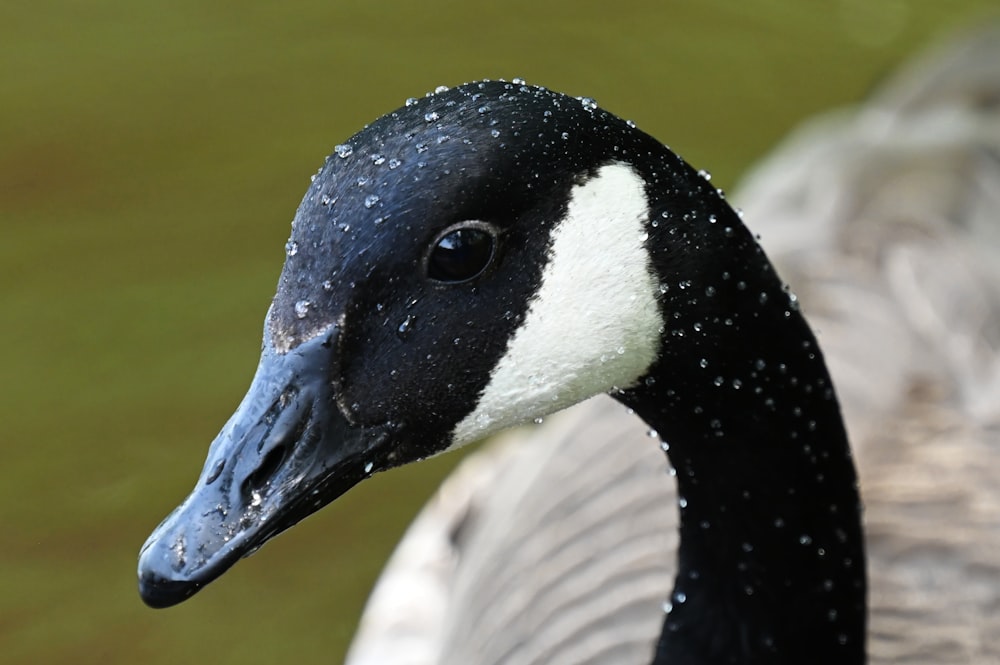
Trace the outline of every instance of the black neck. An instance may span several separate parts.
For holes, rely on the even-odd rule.
[[[666,322],[662,356],[643,382],[617,397],[637,412],[669,445],[668,456],[676,472],[680,506],[680,542],[677,577],[654,663],[676,665],[739,663],[856,665],[865,662],[866,582],[860,499],[850,449],[834,391],[815,338],[768,263],[737,219],[732,215],[747,261],[719,262],[685,273],[685,288],[670,283],[661,304]],[[676,255],[661,258],[676,263]]]

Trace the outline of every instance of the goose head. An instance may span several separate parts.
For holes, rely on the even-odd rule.
[[[260,363],[247,395],[211,446],[201,475],[191,495],[161,523],[142,548],[139,565],[140,593],[149,606],[165,607],[182,601],[270,539],[376,472],[442,453],[516,424],[529,422],[595,394],[612,393],[675,445],[671,455],[686,502],[715,506],[711,519],[750,523],[752,514],[792,493],[803,505],[783,505],[782,523],[807,523],[830,506],[816,507],[801,473],[847,476],[845,491],[814,500],[839,503],[845,532],[857,536],[857,495],[835,398],[812,335],[756,242],[704,173],[697,172],[661,143],[587,99],[577,99],[518,82],[480,82],[437,91],[379,119],[337,147],[315,176],[295,215],[276,294],[266,317]],[[709,518],[683,519],[681,571],[701,564],[727,545],[704,539]],[[805,438],[818,427],[837,440],[832,460],[806,461],[784,449],[793,428]],[[863,566],[851,574],[850,604],[863,605]],[[707,472],[719,454],[731,459],[720,479]],[[755,581],[739,583],[751,592],[764,574],[739,563]],[[735,532],[718,536],[752,558]],[[797,409],[801,422],[789,423],[785,410]],[[790,567],[814,565],[802,558],[782,563]],[[752,649],[767,649],[768,633]]]

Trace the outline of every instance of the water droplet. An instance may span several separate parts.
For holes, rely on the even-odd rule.
[[[417,152],[420,153],[426,152],[428,148],[426,144],[422,143],[418,143],[415,147]]]
[[[393,158],[389,160],[388,165],[390,169],[390,170],[394,170],[400,166],[402,162],[398,159]]]
[[[321,197],[321,205],[325,206],[329,206],[336,202],[336,198],[333,198],[326,194]]]
[[[375,165],[379,165],[383,164],[386,160],[384,156],[376,153],[371,156],[372,161]]]
[[[683,509],[687,507],[688,505],[687,499],[683,497],[679,497],[678,499],[678,503],[679,507]]]
[[[374,467],[374,466],[373,462],[369,462],[365,465],[364,470],[364,471],[367,475],[367,473],[371,473]]]
[[[636,123],[634,121],[630,120],[626,120],[626,125],[630,128],[634,128],[636,127]]]
[[[686,593],[682,591],[675,591],[673,595],[674,601],[679,604],[683,604],[687,599]]]
[[[540,425],[544,423],[544,418],[542,417],[537,417],[533,419],[533,421],[536,425]]]
[[[708,364],[709,364],[707,359],[706,358],[702,358],[699,362],[699,366],[702,368],[707,368]]]
[[[650,428],[647,432],[647,436],[651,438],[657,438],[660,436],[659,435],[656,429],[654,429]]]
[[[309,300],[300,300],[295,303],[294,308],[295,314],[297,318],[302,319],[307,317],[312,304]]]
[[[434,93],[438,94],[449,91],[449,86],[439,85],[434,89]]]
[[[717,376],[713,381],[714,385],[718,387],[722,386],[724,382],[724,378],[721,376]]]
[[[353,152],[353,147],[348,144],[337,144],[334,149],[339,158],[344,159],[350,156]]]
[[[253,490],[251,494],[251,501],[250,505],[255,508],[260,506],[262,502],[262,496],[258,490]]]
[[[331,280],[325,280],[322,284],[323,289],[328,292],[331,292],[334,288],[334,282]]]
[[[578,98],[582,105],[585,110],[591,111],[596,110],[598,107],[597,101],[592,98],[588,97],[580,97]]]
[[[732,387],[737,390],[739,390],[742,386],[742,382],[740,379],[736,378],[732,380]]]
[[[380,197],[376,195],[370,195],[365,198],[364,203],[365,208],[370,209],[376,205],[380,201]]]
[[[286,242],[285,249],[286,255],[290,257],[295,256],[298,252],[298,244],[295,240],[290,240]]]
[[[713,214],[708,215],[708,220],[710,224],[715,224],[717,221],[717,216]]]
[[[707,181],[711,181],[712,177],[711,173],[704,169],[698,169],[698,175],[702,178]]]
[[[525,85],[526,81],[524,79],[519,77],[514,77],[511,82],[516,85]]]
[[[440,117],[437,112],[430,112],[424,115],[425,121],[429,123],[437,121]]]
[[[494,128],[490,130],[490,133],[492,137],[497,138],[501,135],[501,133],[498,129]]]
[[[398,333],[402,335],[407,334],[410,330],[413,324],[415,317],[412,315],[408,315],[399,325],[397,329]]]
[[[405,106],[409,107],[414,105],[418,103],[418,99],[414,97],[410,97],[405,100]]]
[[[761,292],[759,295],[759,303],[763,305],[764,303],[765,305],[768,300],[768,296],[766,292]]]
[[[808,534],[804,534],[799,537],[800,544],[807,546],[811,544],[812,540],[811,536],[807,535]]]

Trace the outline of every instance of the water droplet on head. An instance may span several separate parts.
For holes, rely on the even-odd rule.
[[[374,467],[374,466],[373,462],[369,462],[365,464],[364,471],[367,475],[367,473],[371,473]]]
[[[439,85],[434,89],[434,93],[438,94],[449,91],[449,86]]]
[[[401,335],[405,335],[410,331],[414,321],[415,317],[413,315],[409,315],[398,325],[397,332]]]
[[[298,252],[298,244],[295,240],[290,240],[286,242],[285,249],[286,255],[290,257],[295,256]]]
[[[598,107],[597,101],[592,98],[588,97],[579,97],[578,99],[581,103],[584,109],[591,111],[596,110]]]
[[[405,100],[405,106],[408,107],[412,106],[418,103],[419,99],[412,97],[410,97]]]
[[[711,181],[712,177],[711,173],[707,170],[703,169],[699,169],[697,173],[702,178],[707,181]]]
[[[364,203],[365,208],[370,209],[376,205],[380,201],[380,197],[374,194],[366,197]]]
[[[341,159],[345,159],[350,156],[353,152],[353,147],[348,144],[339,144],[334,147],[335,152]]]
[[[424,118],[426,122],[433,122],[437,121],[440,117],[437,112],[430,112],[426,114],[425,113]]]

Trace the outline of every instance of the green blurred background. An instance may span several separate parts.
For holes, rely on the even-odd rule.
[[[280,269],[290,219],[310,177],[332,147],[367,121],[440,84],[516,76],[576,95],[587,95],[665,141],[725,188],[804,116],[858,99],[912,51],[986,15],[995,1],[898,0],[631,2],[574,1],[485,3],[424,0],[254,3],[10,0],[0,5],[0,582],[0,661],[15,663],[188,663],[340,662],[370,585],[396,539],[456,456],[377,476],[236,567],[192,600],[165,612],[145,608],[135,593],[135,553],[151,529],[191,489],[209,443],[243,395],[256,364],[262,320]]]

